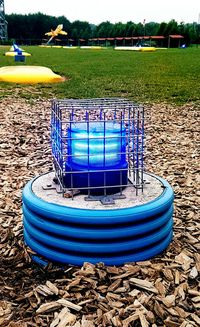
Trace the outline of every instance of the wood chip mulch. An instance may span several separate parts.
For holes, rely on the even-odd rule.
[[[31,250],[24,248],[21,203],[21,194],[23,186],[34,176],[52,169],[49,136],[50,102],[42,99],[29,101],[22,99],[9,97],[1,101],[0,106],[0,224],[0,326],[9,327],[49,326],[54,327],[72,326],[76,327],[113,326],[140,326],[144,327],[151,326],[187,327],[200,326],[200,224],[198,215],[200,190],[200,172],[198,148],[198,114],[200,106],[191,104],[180,107],[165,104],[146,106],[147,119],[146,124],[146,169],[168,180],[175,191],[174,235],[174,240],[164,253],[147,262],[128,263],[121,267],[106,266],[101,263],[94,265],[86,262],[82,267],[69,266],[61,268],[49,264],[46,268],[39,266],[31,261]]]

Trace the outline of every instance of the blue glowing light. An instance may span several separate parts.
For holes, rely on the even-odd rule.
[[[66,177],[64,180],[66,186],[84,189],[85,188],[91,188],[91,193],[99,194],[104,192],[107,187],[107,193],[120,192],[120,185],[127,185],[127,173],[128,165],[126,161],[126,132],[125,127],[122,122],[120,123],[111,121],[89,122],[82,122],[72,123],[68,129],[68,156],[66,164]]]
[[[69,160],[70,164],[80,165],[81,167],[100,168],[119,166],[125,162],[126,139],[126,134],[125,127],[118,123],[114,122],[106,121],[108,122],[90,122],[88,125],[86,122],[80,123],[74,123],[72,124],[68,134],[69,138],[69,147],[68,154],[70,155]]]

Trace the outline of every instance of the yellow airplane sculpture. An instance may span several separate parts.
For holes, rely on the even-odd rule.
[[[63,24],[60,24],[60,26],[59,24],[55,30],[51,30],[51,32],[44,33],[46,34],[44,35],[51,36],[47,43],[48,44],[50,43],[53,38],[60,34],[63,35],[67,35],[67,32],[63,31]]]

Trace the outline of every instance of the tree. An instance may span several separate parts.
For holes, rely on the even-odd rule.
[[[163,22],[159,25],[156,35],[166,36],[167,23],[165,22]]]
[[[109,37],[113,36],[113,32],[112,34],[113,28],[113,24],[109,23],[111,22],[105,21],[107,22],[103,22],[96,27],[96,37]]]
[[[145,35],[150,36],[157,35],[157,31],[160,25],[159,23],[151,22],[147,23],[145,25]]]
[[[171,20],[167,25],[167,27],[166,25],[165,35],[170,35],[177,34],[179,33],[178,26],[177,22],[175,20]]]
[[[135,35],[136,24],[130,21],[131,22],[127,22],[126,27],[126,36],[130,37]]]
[[[65,16],[56,17],[43,14],[39,12],[38,13],[26,15],[16,14],[6,15],[6,19],[8,22],[8,38],[18,40],[22,43],[28,40],[34,43],[33,40],[37,43],[41,41],[45,36],[45,33],[56,28],[58,24],[63,24],[64,28],[68,33],[67,37],[75,39],[77,43],[79,38],[87,39],[100,37],[104,38],[111,37],[121,37],[161,35],[166,37],[171,34],[179,34],[183,35],[187,44],[191,42],[199,42],[200,32],[200,27],[197,23],[189,24],[182,22],[179,25],[174,19],[167,23],[163,22],[160,24],[153,22],[146,23],[145,26],[141,23],[135,24],[134,22],[130,21],[125,24],[121,22],[113,24],[108,21],[102,23],[98,25],[92,25],[87,22],[77,20],[71,23]]]

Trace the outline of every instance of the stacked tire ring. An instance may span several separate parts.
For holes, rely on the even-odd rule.
[[[103,262],[108,265],[120,265],[126,262],[133,262],[146,260],[164,251],[171,241],[173,234],[172,230],[173,222],[172,218],[174,197],[172,187],[163,179],[154,175],[161,182],[163,189],[162,194],[154,200],[145,204],[121,209],[93,210],[74,208],[47,202],[36,196],[32,190],[32,184],[37,179],[34,179],[27,184],[23,191],[24,238],[26,244],[40,256],[49,261],[64,264],[82,265],[85,262],[97,263],[98,262]]]

